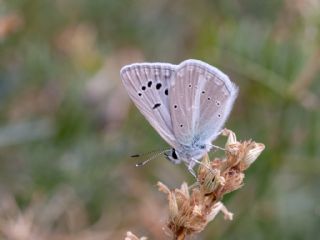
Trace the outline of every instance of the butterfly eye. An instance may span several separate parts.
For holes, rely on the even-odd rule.
[[[172,149],[172,158],[174,159],[178,159],[178,157],[176,153],[175,149]]]

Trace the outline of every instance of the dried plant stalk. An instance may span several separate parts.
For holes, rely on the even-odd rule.
[[[224,214],[225,219],[232,220],[233,214],[227,210],[221,201],[225,194],[236,190],[243,186],[243,180],[245,176],[244,172],[257,158],[265,148],[264,144],[254,142],[250,140],[242,142],[237,141],[236,136],[232,131],[224,128],[222,135],[229,137],[225,146],[226,157],[222,159],[217,158],[210,161],[207,155],[203,158],[202,163],[199,167],[197,175],[197,184],[194,184],[190,189],[186,183],[183,183],[179,189],[170,190],[167,186],[160,182],[158,182],[159,191],[163,192],[168,195],[169,215],[167,225],[172,234],[174,240],[183,240],[188,236],[203,231],[209,222],[213,220],[220,211]]]

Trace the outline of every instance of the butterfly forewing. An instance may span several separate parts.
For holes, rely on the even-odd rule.
[[[237,95],[237,87],[232,83],[228,77],[219,70],[203,62],[196,60],[188,60],[181,63],[178,67],[175,73],[175,79],[171,88],[170,101],[170,108],[174,135],[179,143],[187,146],[191,146],[193,142],[197,141],[204,142],[210,142],[215,139],[226,120],[230,112],[235,99]]]
[[[162,137],[165,140],[173,147],[177,146],[177,143],[173,133],[171,117],[169,106],[169,100],[168,98],[170,87],[176,67],[176,65],[161,63],[144,63],[140,64],[136,64],[128,65],[122,68],[120,73],[125,87],[129,95],[139,110]]]

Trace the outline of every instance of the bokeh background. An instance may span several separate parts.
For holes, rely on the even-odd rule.
[[[200,1],[186,0],[168,1],[132,0],[0,0],[0,239],[21,240],[53,239],[58,240],[84,240],[123,239],[128,229],[140,236],[147,236],[151,239],[167,239],[162,229],[167,215],[166,196],[158,192],[155,184],[159,180],[173,188],[185,181],[192,183],[193,179],[183,166],[175,166],[164,160],[156,160],[142,168],[135,168],[136,161],[127,156],[167,147],[165,143],[150,126],[129,100],[120,80],[119,71],[124,64],[142,61],[160,61],[178,63],[189,58],[200,59],[218,67],[229,75],[240,87],[240,93],[226,126],[236,132],[239,139],[253,139],[266,145],[266,150],[248,171],[243,188],[227,196],[223,202],[235,214],[233,222],[224,221],[221,214],[196,239],[318,239],[320,232],[320,12],[320,2],[316,0],[235,0]],[[221,138],[215,143],[223,145],[225,139]]]

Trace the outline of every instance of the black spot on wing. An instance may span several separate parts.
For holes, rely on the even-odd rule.
[[[156,89],[159,90],[161,88],[162,84],[161,83],[157,83],[156,85]]]
[[[153,109],[155,109],[161,106],[161,104],[160,103],[156,103],[153,107]]]
[[[165,89],[165,93],[164,91],[165,95],[168,95],[168,89]]]
[[[145,88],[147,87],[143,86],[141,88],[143,91],[147,89]]]
[[[149,81],[147,85],[149,88],[152,86],[152,81]]]

